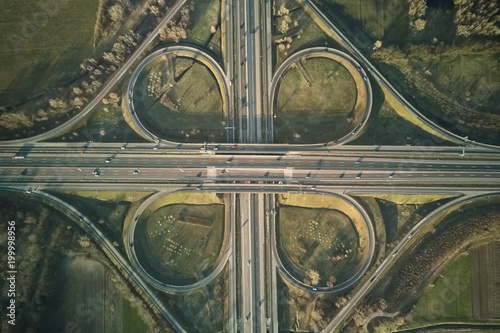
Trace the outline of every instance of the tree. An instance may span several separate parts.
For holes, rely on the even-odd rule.
[[[79,245],[83,248],[87,248],[90,247],[91,243],[89,237],[86,235],[80,235],[78,241]]]
[[[319,283],[320,279],[319,273],[315,270],[311,269],[310,268],[307,272],[308,277],[311,285],[316,285]]]
[[[124,17],[124,12],[123,8],[120,4],[116,4],[111,7],[110,7],[108,12],[112,21],[116,23],[121,23]]]

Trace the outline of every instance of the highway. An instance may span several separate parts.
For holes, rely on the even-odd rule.
[[[374,182],[394,185],[434,181],[472,183],[483,181],[489,182],[499,178],[500,164],[497,160],[483,159],[472,159],[462,160],[458,155],[454,158],[407,158],[343,157],[290,155],[286,156],[266,155],[236,155],[202,154],[164,155],[152,153],[147,150],[141,154],[137,151],[126,153],[118,151],[114,154],[95,152],[93,148],[88,148],[83,152],[68,152],[51,155],[34,150],[23,159],[13,159],[11,153],[3,153],[0,149],[0,179],[4,181],[10,180],[17,183],[44,182],[89,182],[98,183],[115,181],[132,183],[143,182],[206,184],[216,182],[241,181],[259,181],[265,183],[282,182],[286,184],[301,184],[305,186],[339,184],[353,184]],[[97,169],[99,173],[98,178],[94,173]]]
[[[340,51],[324,47],[304,49],[290,56],[273,74],[272,52],[273,43],[271,1],[221,1],[223,58],[220,64],[201,49],[188,46],[170,46],[149,54],[134,70],[127,88],[126,104],[135,127],[151,143],[45,143],[37,142],[61,135],[83,119],[143,54],[163,25],[175,15],[187,1],[181,0],[176,2],[165,17],[91,102],[77,115],[61,126],[31,138],[0,142],[0,187],[6,190],[23,191],[56,207],[82,226],[114,261],[118,262],[177,332],[185,332],[155,295],[151,287],[168,292],[185,292],[203,287],[219,275],[227,265],[229,272],[228,326],[231,333],[278,332],[277,271],[297,287],[312,293],[332,293],[347,290],[364,278],[365,282],[323,332],[331,332],[337,330],[357,304],[371,289],[373,282],[383,278],[399,255],[427,223],[448,208],[477,196],[500,192],[500,160],[499,147],[469,141],[434,124],[417,111],[377,70],[368,60],[310,0],[303,1],[337,36],[354,58]],[[281,78],[291,64],[301,57],[340,57],[356,68],[354,75],[367,76],[367,72],[383,85],[411,112],[428,126],[454,142],[458,146],[354,146],[346,144],[361,132],[372,111],[372,90],[370,80],[363,80],[366,93],[366,109],[359,125],[333,145],[318,144],[273,144],[273,112]],[[349,202],[366,223],[368,249],[362,265],[351,278],[331,288],[307,286],[287,271],[277,253],[275,193],[309,193],[340,196]],[[194,284],[178,286],[159,281],[144,270],[135,253],[134,242],[136,224],[142,212],[155,200],[174,191],[211,192],[227,193],[227,230],[217,266],[211,273]],[[210,69],[219,84],[226,116],[227,143],[207,144],[195,143],[189,144],[164,141],[141,123],[134,106],[134,89],[139,73],[154,58],[168,53],[195,58]],[[367,212],[348,195],[356,193],[453,193],[464,195],[439,208],[417,224],[368,278],[363,275],[371,264],[376,245],[373,227]],[[135,190],[158,192],[142,203],[133,216],[125,240],[130,264],[100,232],[95,224],[66,203],[48,194],[44,190],[130,191]]]
[[[256,288],[255,284],[254,273],[255,266],[254,249],[255,235],[253,232],[256,217],[253,205],[253,194],[239,194],[240,220],[240,262],[241,278],[240,282],[241,296],[241,306],[240,315],[242,319],[242,332],[257,332],[256,326],[254,308],[254,293]]]

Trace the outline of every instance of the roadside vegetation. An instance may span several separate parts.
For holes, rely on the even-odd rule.
[[[228,268],[226,267],[218,277],[204,287],[187,293],[179,294],[172,296],[167,296],[172,299],[169,302],[178,317],[182,318],[186,326],[187,331],[195,333],[212,332],[224,332],[228,331],[228,317],[229,319],[228,306],[229,293],[228,284]]]
[[[392,73],[392,78],[401,86],[408,86],[416,91],[424,99],[419,99],[419,104],[425,107],[426,115],[464,135],[468,134],[473,140],[499,144],[497,141],[499,130],[497,125],[500,120],[500,113],[498,108],[500,88],[497,81],[500,74],[500,69],[494,65],[500,49],[500,44],[482,42],[463,46],[429,45],[411,45],[402,50],[395,47],[384,47],[379,49],[373,54],[374,58],[383,63],[387,72]]]
[[[401,315],[389,320],[385,319],[377,322],[375,331],[380,332],[395,330],[398,326],[411,323],[406,316],[422,295],[427,285],[435,280],[437,276],[441,276],[435,283],[447,283],[448,290],[457,295],[457,302],[462,302],[463,306],[455,304],[455,309],[446,310],[450,317],[455,310],[458,317],[452,321],[459,321],[469,316],[470,308],[466,305],[471,296],[465,292],[461,295],[462,282],[454,286],[447,280],[443,279],[441,272],[444,267],[466,249],[474,245],[490,241],[499,238],[500,234],[497,221],[500,214],[498,206],[498,197],[488,197],[475,200],[449,210],[446,216],[438,219],[428,228],[428,232],[419,239],[416,245],[403,254],[392,269],[393,274],[382,281],[372,292],[368,299],[368,303],[357,309],[352,327],[361,325],[369,314],[379,310],[382,301],[384,311],[390,312],[401,311]],[[443,298],[444,291],[431,286],[429,291],[438,295],[426,297],[440,297],[445,303],[450,296]],[[458,273],[466,270],[466,261],[459,261],[455,266],[451,266],[450,270],[454,270]],[[439,307],[443,303],[435,305]]]
[[[0,215],[2,219],[2,227],[7,230],[7,221],[15,221],[16,243],[16,304],[17,313],[16,325],[12,326],[7,323],[7,317],[2,318],[2,332],[36,332],[43,328],[43,331],[65,331],[67,323],[74,321],[76,326],[84,331],[98,325],[108,327],[107,332],[135,332],[134,327],[144,332],[152,332],[161,327],[163,331],[170,332],[164,324],[158,325],[140,298],[135,295],[118,272],[108,267],[108,262],[89,237],[59,212],[37,201],[30,201],[26,194],[0,193]],[[0,250],[7,254],[7,231],[0,233]],[[7,285],[5,279],[0,282],[0,289],[6,291]],[[7,292],[2,292],[2,304],[7,304]],[[6,261],[2,261],[0,268],[7,272]],[[102,298],[102,292],[109,292],[106,298]],[[64,292],[60,286],[67,286]],[[122,313],[122,307],[127,311]]]
[[[334,316],[334,314],[347,304],[348,299],[342,296],[329,294],[313,294],[296,287],[284,279],[280,274],[277,275],[278,301],[278,307],[279,329],[284,332],[318,332],[323,330],[328,324]]]
[[[499,91],[497,79],[500,74],[497,64],[499,27],[495,1],[423,0],[393,0],[385,2],[336,0],[329,0],[329,4],[322,7],[335,22],[340,25],[347,35],[360,49],[373,58],[374,62],[396,88],[405,94],[406,98],[428,117],[442,126],[462,136],[469,136],[472,140],[498,144],[499,130],[498,125],[500,115],[498,113]]]
[[[331,59],[319,58],[303,59],[291,65],[283,76],[278,92],[274,124],[276,142],[299,143],[313,143],[330,141],[344,135],[355,126],[353,113],[357,97],[357,89],[353,77],[343,65]]]
[[[275,10],[272,22],[273,36],[274,43],[276,44],[275,52],[273,55],[275,58],[275,69],[290,55],[303,48],[315,46],[331,46],[335,43],[321,29],[295,0],[275,0],[274,3]]]
[[[201,63],[189,58],[169,56],[171,55],[158,58],[145,68],[139,76],[134,92],[134,103],[137,114],[143,123],[159,137],[178,142],[208,142],[223,141],[225,137],[225,116],[223,112],[221,92],[217,82],[210,70]]]

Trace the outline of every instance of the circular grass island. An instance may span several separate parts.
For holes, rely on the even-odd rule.
[[[367,228],[364,220],[359,212],[355,209],[344,199],[336,196],[311,194],[301,195],[290,194],[279,196],[279,206],[277,224],[277,245],[282,264],[294,277],[308,285],[331,288],[350,279],[357,273],[366,259],[368,248]]]
[[[276,142],[283,143],[309,144],[337,140],[349,134],[360,123],[365,110],[366,91],[363,79],[351,63],[334,54],[316,53],[302,57],[288,66],[282,76],[277,92],[274,110],[274,137]]]
[[[178,142],[205,142],[224,141],[226,137],[224,108],[219,84],[210,69],[202,62],[186,56],[177,56],[173,53],[159,55],[151,60],[140,72],[133,90],[133,102],[136,115],[144,126],[156,136],[166,140]]]
[[[222,199],[215,194],[175,193],[160,199],[143,212],[138,222],[134,237],[134,245],[138,260],[149,275],[163,283],[179,286],[193,284],[210,274],[216,268],[220,261],[224,244],[225,226],[225,211]]]

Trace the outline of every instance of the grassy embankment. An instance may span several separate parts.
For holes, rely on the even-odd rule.
[[[384,239],[379,245],[387,244],[388,245],[393,244],[399,240],[417,223],[429,213],[443,204],[456,197],[456,195],[436,194],[407,195],[403,194],[395,195],[391,194],[369,195],[361,195],[355,195],[355,198],[359,198],[371,212],[380,212],[377,223],[383,228]]]

